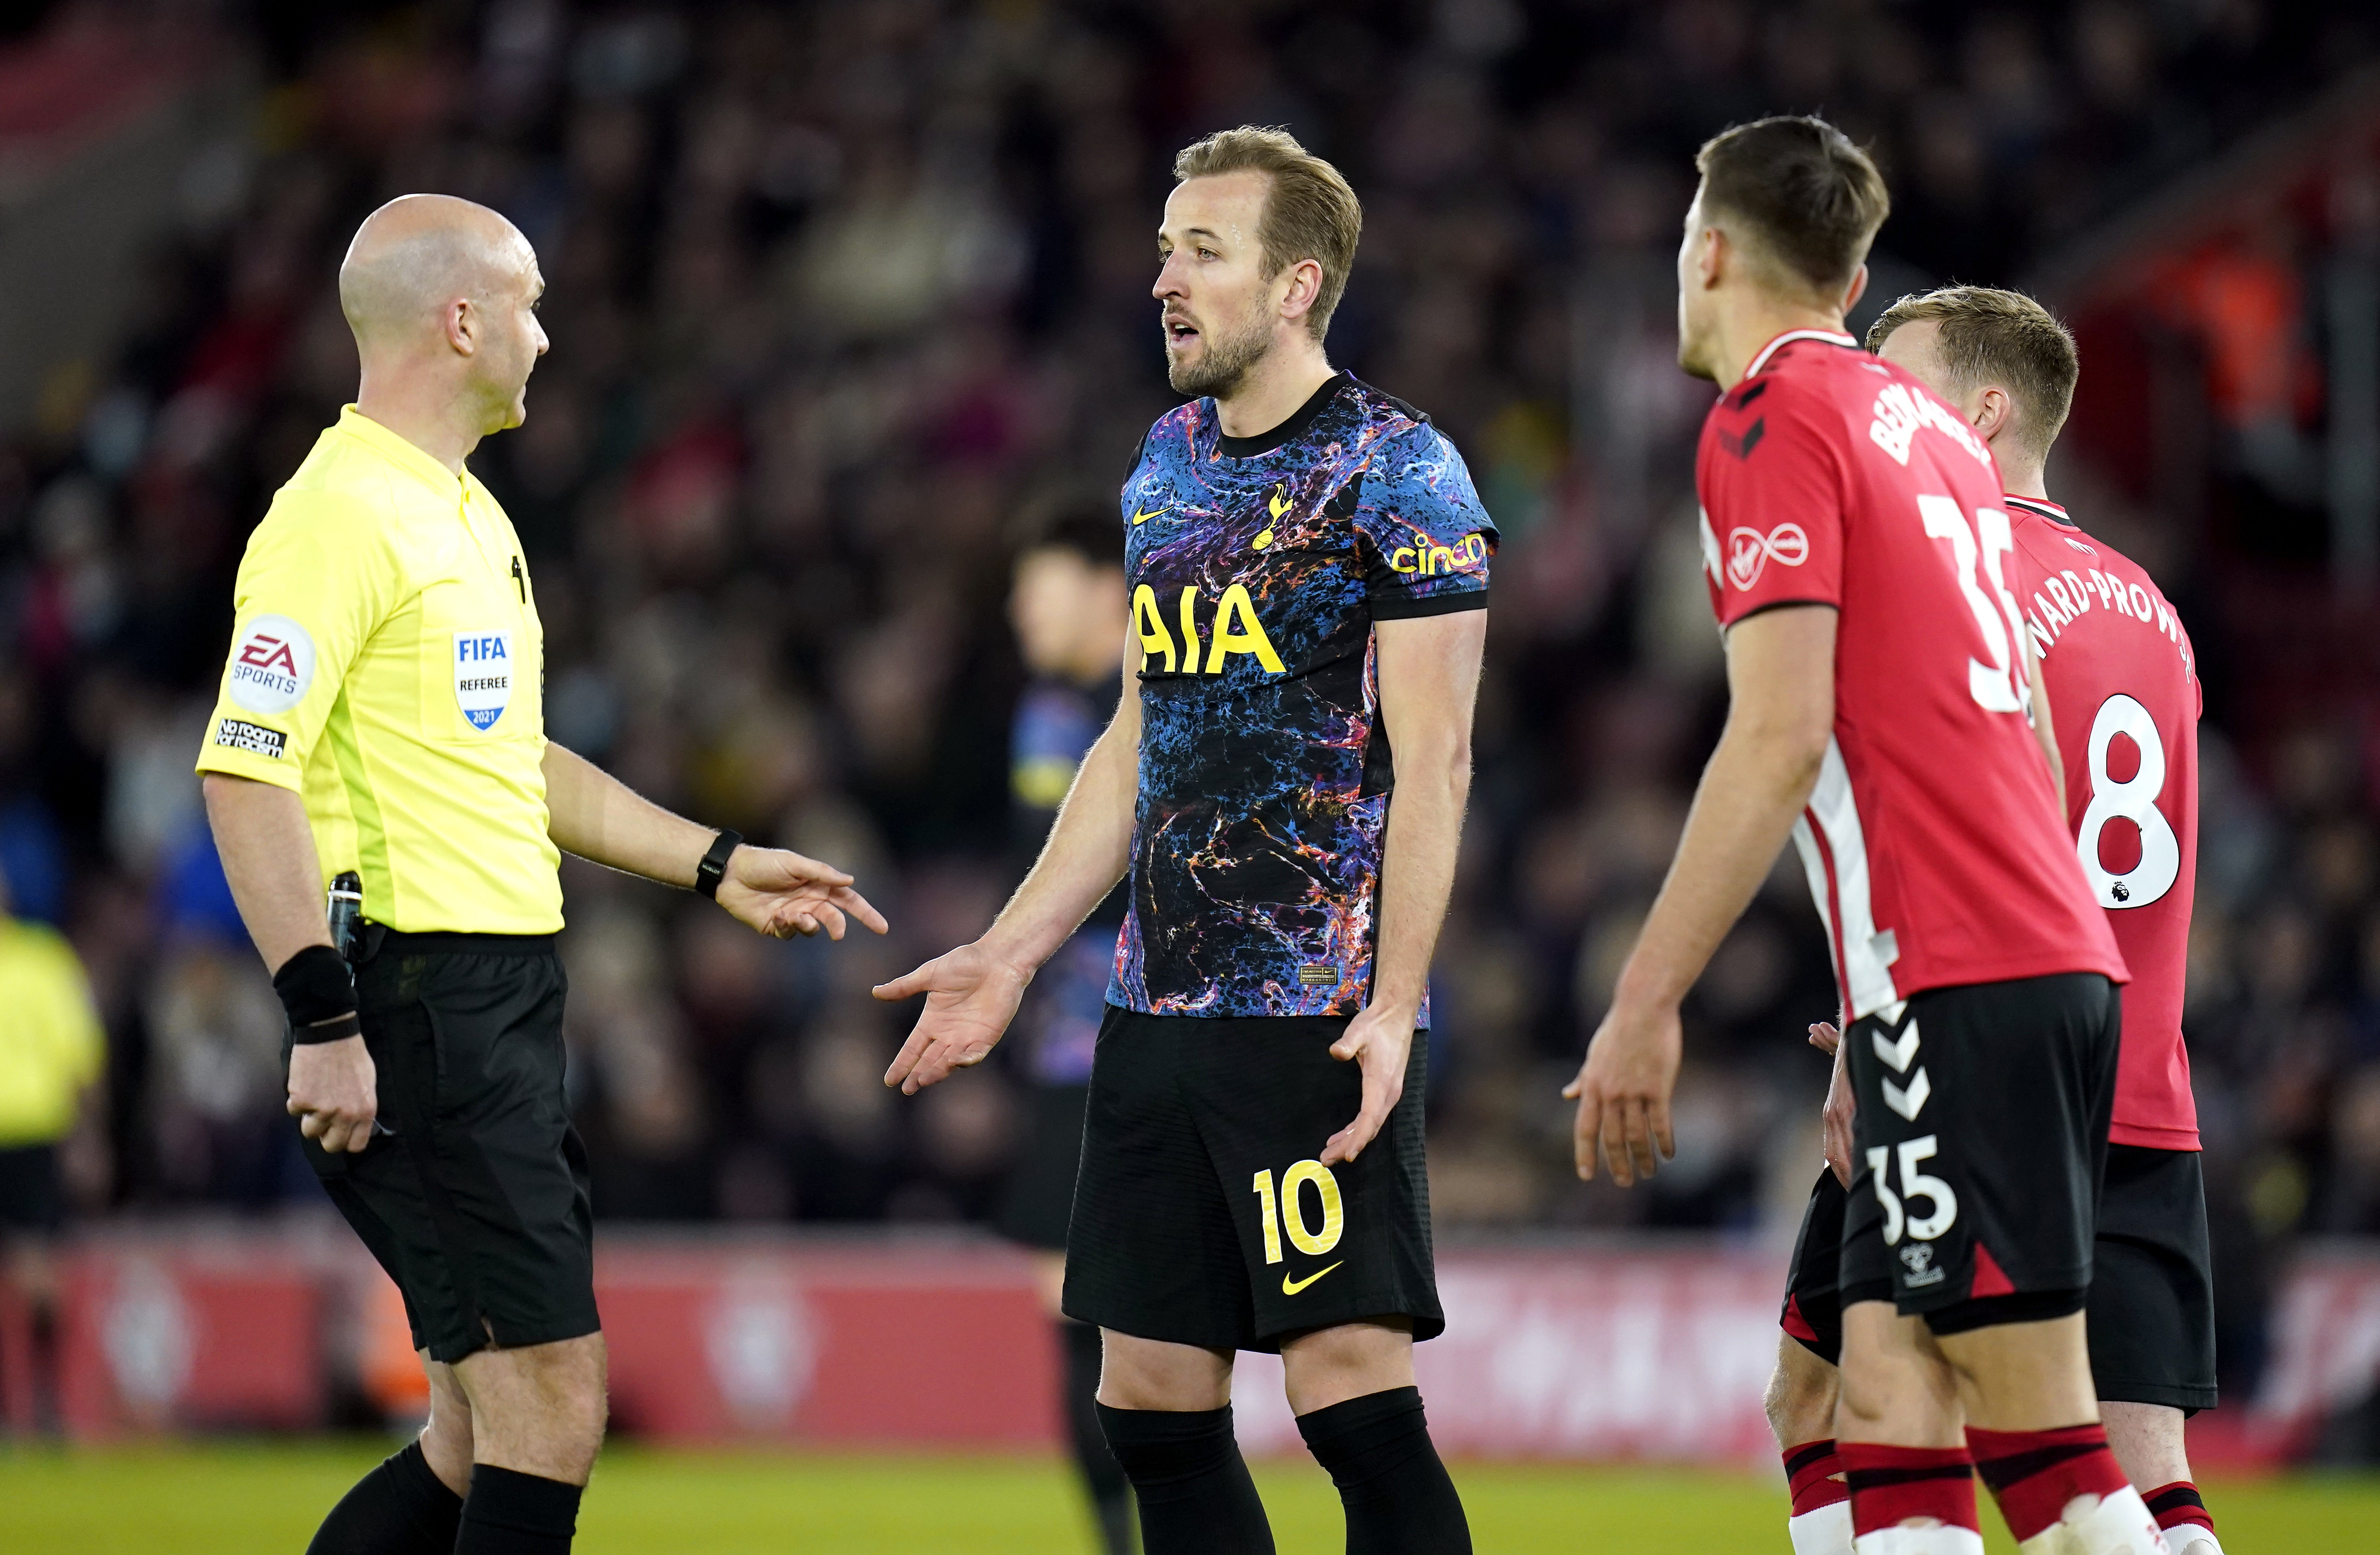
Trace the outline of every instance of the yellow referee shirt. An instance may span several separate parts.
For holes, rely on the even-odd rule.
[[[64,938],[48,928],[0,915],[0,1148],[53,1143],[68,1134],[77,1120],[80,1093],[100,1075],[105,1058],[104,1039],[82,965]]]
[[[249,541],[237,579],[234,644],[197,767],[276,784],[302,794],[326,878],[351,868],[361,875],[364,916],[398,930],[542,935],[562,928],[558,851],[551,839],[542,770],[542,635],[517,537],[497,502],[468,471],[458,478],[427,454],[348,406],[283,488]]]

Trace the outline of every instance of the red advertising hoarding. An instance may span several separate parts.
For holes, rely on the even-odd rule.
[[[695,1237],[607,1234],[597,1274],[610,1349],[614,1428],[648,1440],[862,1447],[1036,1448],[1057,1441],[1056,1349],[1024,1257],[995,1243],[965,1238]],[[1440,1256],[1449,1331],[1416,1353],[1436,1439],[1448,1452],[1472,1458],[1731,1463],[1770,1461],[1759,1397],[1774,1354],[1780,1257],[1772,1251],[1697,1245],[1582,1244],[1522,1248],[1453,1247]],[[178,1232],[95,1238],[73,1255],[63,1337],[67,1425],[81,1438],[191,1427],[303,1428],[323,1423],[336,1392],[362,1391],[401,1411],[419,1397],[404,1359],[401,1309],[377,1268],[331,1227],[295,1233]],[[2380,1246],[2318,1247],[2301,1256],[2277,1303],[2271,1361],[2259,1396],[2202,1416],[2192,1427],[2194,1453],[2237,1463],[2285,1455],[2322,1421],[2380,1385]],[[1273,1356],[1243,1356],[1234,1401],[1242,1437],[1252,1452],[1301,1452]],[[0,1342],[18,1352],[22,1323],[0,1319]]]

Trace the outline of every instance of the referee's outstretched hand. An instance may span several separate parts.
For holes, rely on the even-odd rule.
[[[879,1001],[900,1002],[924,992],[928,1000],[917,1025],[885,1075],[884,1083],[909,1096],[949,1076],[954,1070],[980,1063],[999,1042],[1018,1008],[1030,975],[988,951],[978,942],[956,948],[872,990]]]
[[[1616,1184],[1624,1187],[1655,1173],[1659,1160],[1675,1156],[1670,1104],[1682,1061],[1682,1032],[1676,1006],[1641,1008],[1615,1002],[1594,1035],[1579,1074],[1560,1094],[1580,1103],[1574,1125],[1574,1161],[1581,1179],[1594,1180],[1599,1153]]]
[[[716,893],[718,904],[734,917],[763,933],[779,939],[813,935],[823,929],[832,940],[840,941],[846,933],[846,918],[855,919],[879,935],[888,932],[886,919],[852,887],[853,877],[824,863],[790,851],[742,845],[733,851]]]

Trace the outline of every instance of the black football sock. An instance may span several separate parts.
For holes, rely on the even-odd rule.
[[[1265,1512],[1233,1435],[1231,1408],[1193,1412],[1126,1410],[1094,1404],[1104,1434],[1136,1494],[1145,1555],[1274,1555],[1275,1546]]]
[[[1331,1476],[1342,1496],[1346,1520],[1348,1555],[1467,1555],[1473,1547],[1462,1500],[1429,1437],[1419,1389],[1407,1387],[1360,1396],[1297,1417],[1299,1429],[1313,1454]]]
[[[463,1506],[460,1533],[453,1547],[453,1555],[568,1555],[583,1491],[579,1486],[479,1463],[473,1468],[470,1492]]]
[[[452,1555],[462,1513],[463,1499],[445,1486],[429,1467],[418,1439],[372,1470],[338,1502],[309,1545],[308,1555]]]
[[[1132,1487],[1102,1431],[1095,1400],[1103,1359],[1100,1331],[1095,1325],[1062,1320],[1057,1326],[1065,1358],[1064,1405],[1074,1458],[1093,1504],[1106,1555],[1132,1555]]]
[[[42,1301],[33,1305],[30,1319],[30,1376],[35,1433],[47,1439],[63,1435],[63,1399],[60,1383],[60,1363],[57,1310],[52,1302]]]

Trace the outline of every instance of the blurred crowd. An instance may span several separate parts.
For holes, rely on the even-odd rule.
[[[1692,528],[1691,447],[1709,392],[1673,368],[1668,268],[1699,140],[1733,119],[1821,109],[1876,150],[1898,202],[1876,261],[1881,298],[1941,278],[2012,283],[2058,246],[2371,54],[2378,33],[2348,5],[2127,0],[1949,9],[1874,0],[1066,4],[1008,0],[570,7],[552,0],[259,7],[229,35],[260,83],[237,132],[193,149],[173,235],[154,251],[121,348],[44,388],[39,424],[0,447],[0,856],[18,914],[63,925],[89,967],[109,1033],[111,1172],[80,1174],[87,1208],[278,1207],[315,1195],[279,1107],[279,1010],[228,900],[189,772],[228,636],[231,579],[247,529],[355,385],[333,276],[360,215],[398,192],[442,189],[504,211],[541,254],[552,347],[529,386],[529,419],[473,459],[522,532],[547,629],[549,732],[674,808],[849,866],[896,926],[888,942],[764,942],[697,900],[569,864],[572,1082],[604,1217],[746,1221],[979,1219],[997,1191],[1022,1114],[1000,1063],[905,1101],[879,1082],[909,1015],[869,1000],[868,985],[978,931],[1013,881],[1007,721],[1023,678],[1003,611],[1012,558],[1049,515],[1111,495],[1167,393],[1148,287],[1172,151],[1214,127],[1283,123],[1346,170],[1367,208],[1360,261],[1330,341],[1333,359],[1431,413],[1465,453],[1502,531],[1470,833],[1439,968],[1432,1167],[1444,1226],[1790,1227],[1818,1160],[1815,1115],[1827,1068],[1802,1032],[1834,1011],[1826,949],[1789,859],[1693,998],[1678,1161],[1633,1196],[1575,1183],[1559,1097],[1669,856],[1724,699]],[[2235,1381],[2253,1373],[2271,1250],[2303,1232],[2380,1233],[2380,744],[2357,708],[2248,749],[2218,699],[2204,731],[2204,840],[2190,1019]],[[2052,469],[2086,527],[2105,518],[2202,580],[2221,563],[2071,463]],[[2227,651],[2214,612],[2190,621],[2206,661]]]

